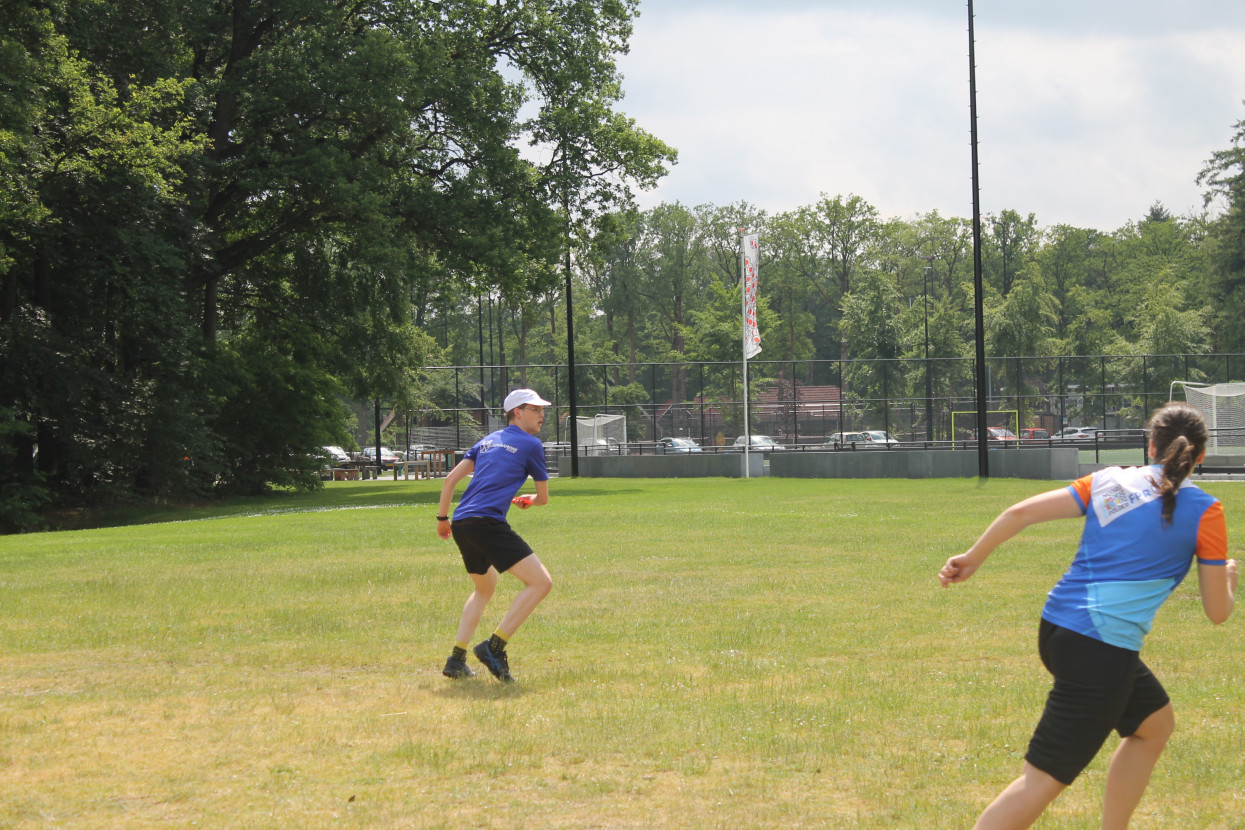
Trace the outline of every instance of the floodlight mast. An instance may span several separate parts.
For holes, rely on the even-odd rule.
[[[569,441],[570,447],[571,477],[576,478],[579,474],[578,454],[577,447],[578,441],[577,418],[578,408],[576,378],[576,366],[574,348],[574,321],[572,292],[572,257],[571,246],[572,234],[570,212],[569,195],[564,190],[563,197],[563,205],[566,216],[566,227],[565,276],[567,345],[569,407],[568,411]]]
[[[970,112],[974,277],[975,337],[976,341],[975,364],[977,407],[977,428],[979,477],[989,478],[987,434],[985,427],[986,411],[986,386],[981,238],[980,195],[975,73],[974,17],[972,0],[967,0],[968,16]]]

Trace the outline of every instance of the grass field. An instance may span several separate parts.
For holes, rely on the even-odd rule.
[[[434,537],[436,482],[341,482],[323,491],[159,516],[163,523],[0,538],[0,828],[52,827],[369,828],[964,828],[1015,773],[1048,685],[1034,647],[1040,604],[1073,553],[1079,527],[1073,522],[1036,527],[998,552],[973,582],[944,591],[934,573],[1008,504],[1051,484],[1019,481],[635,480],[553,480],[549,506],[511,516],[553,574],[555,590],[510,645],[516,684],[503,686],[484,674],[456,683],[439,675],[469,586],[453,545]],[[1239,617],[1216,629],[1204,620],[1191,578],[1162,610],[1145,655],[1174,697],[1179,727],[1133,824],[1138,828],[1240,828],[1245,820],[1245,627]],[[1095,827],[1106,752],[1037,826],[1047,829]],[[1236,557],[1245,534],[1245,484],[1206,484],[1225,504]],[[517,588],[505,577],[480,632],[491,631]]]

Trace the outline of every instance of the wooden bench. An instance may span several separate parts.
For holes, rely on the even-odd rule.
[[[396,462],[393,468],[395,482],[398,478],[398,474],[399,468],[402,468],[403,478],[409,480],[411,471],[414,470],[416,479],[431,477],[430,466],[430,462],[426,459],[419,459],[415,460]]]

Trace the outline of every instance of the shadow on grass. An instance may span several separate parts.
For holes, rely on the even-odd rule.
[[[436,504],[439,497],[439,482],[424,481],[418,482],[403,481],[389,482],[380,481],[328,483],[322,488],[314,491],[279,490],[265,495],[227,498],[215,501],[175,504],[132,504],[89,509],[61,510],[49,513],[45,518],[51,530],[83,530],[210,519],[369,507],[390,507]]]
[[[488,676],[482,671],[477,671],[475,678],[453,680],[448,678],[442,678],[431,690],[432,694],[446,699],[487,701],[496,700],[509,700],[521,697],[530,691],[519,681],[506,684],[497,681]]]
[[[57,511],[46,517],[50,530],[82,530],[211,519],[374,507],[391,507],[433,505],[438,502],[442,481],[437,479],[381,481],[330,482],[316,491],[277,491],[266,495],[197,503],[148,505],[136,504],[107,508]],[[555,488],[553,495],[557,498],[628,496],[644,492],[638,487],[619,489],[593,487]],[[455,495],[460,497],[465,485],[460,484]]]

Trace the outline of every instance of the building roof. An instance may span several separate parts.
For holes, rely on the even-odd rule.
[[[841,396],[841,391],[839,387],[834,385],[803,385],[797,382],[794,389],[794,397],[799,403],[820,404],[838,404]],[[791,398],[784,394],[778,385],[771,385],[760,390],[757,397],[759,402],[773,404],[791,402]]]

